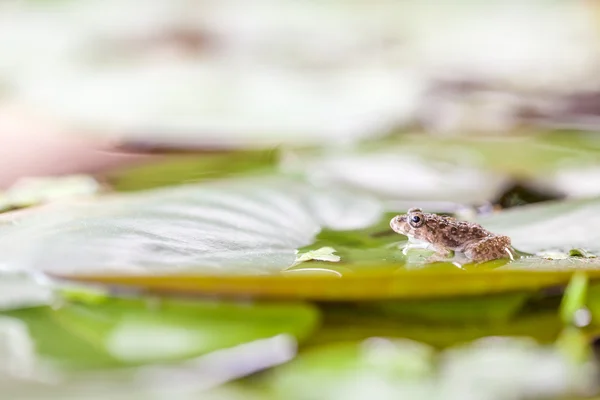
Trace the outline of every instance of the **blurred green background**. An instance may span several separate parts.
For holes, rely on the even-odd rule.
[[[598,393],[597,343],[600,309],[600,85],[600,9],[594,1],[461,1],[412,3],[399,1],[296,2],[287,0],[219,1],[28,1],[0,3],[0,392],[5,399],[138,399],[477,399],[590,399]],[[511,238],[516,257],[483,263],[426,262],[429,250],[402,251],[408,238],[389,229],[390,218],[413,207],[466,220]]]

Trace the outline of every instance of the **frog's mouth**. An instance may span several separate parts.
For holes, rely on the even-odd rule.
[[[406,216],[400,215],[397,216],[391,219],[390,224],[391,229],[396,232],[402,234],[409,236],[408,235],[410,232],[410,227],[406,220]]]

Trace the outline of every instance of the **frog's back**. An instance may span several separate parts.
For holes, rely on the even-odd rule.
[[[465,221],[460,221],[454,218],[445,216],[441,216],[434,214],[426,214],[426,222],[429,233],[433,236],[430,241],[434,243],[438,243],[454,250],[463,248],[468,244],[489,237],[496,236],[478,224]]]

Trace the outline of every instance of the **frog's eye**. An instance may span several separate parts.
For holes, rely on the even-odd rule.
[[[423,217],[418,215],[414,215],[410,217],[410,225],[411,225],[416,228],[422,225],[423,223]]]

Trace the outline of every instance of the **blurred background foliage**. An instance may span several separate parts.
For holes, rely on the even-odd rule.
[[[298,2],[287,0],[27,1],[0,3],[0,181],[0,389],[7,398],[346,399],[382,398],[459,399],[592,398],[598,391],[597,339],[600,308],[600,151],[600,8],[595,1],[346,1]],[[513,240],[516,258],[480,264],[425,263],[428,251],[401,252],[407,238],[390,231],[389,219],[413,206],[478,223]]]

